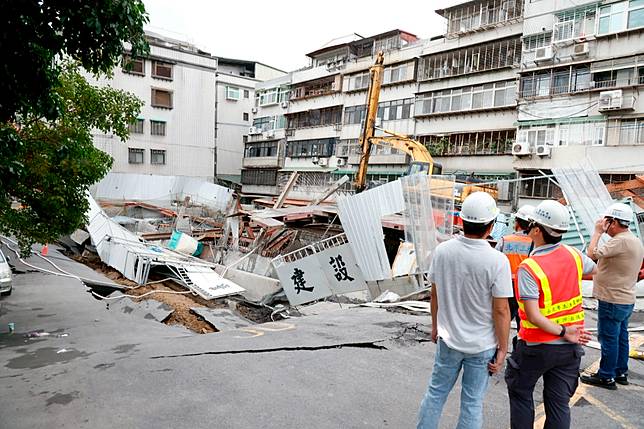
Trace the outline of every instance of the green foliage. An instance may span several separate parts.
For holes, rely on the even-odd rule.
[[[123,42],[130,43],[133,57],[145,54],[149,49],[144,37],[143,25],[149,21],[142,0],[21,0],[2,2],[3,24],[0,28],[0,56],[3,60],[3,65],[0,69],[0,122],[12,120],[18,115],[34,114],[54,120],[63,110],[63,101],[53,89],[59,86],[60,58],[70,58],[80,63],[83,68],[93,73],[108,73],[119,60],[123,51]]]
[[[21,117],[14,123],[7,122],[0,124],[0,211],[0,233],[17,236],[24,253],[33,242],[45,243],[54,241],[64,234],[69,234],[85,222],[85,214],[88,208],[86,192],[90,185],[101,179],[110,169],[112,160],[110,156],[94,147],[91,131],[97,129],[104,133],[113,133],[123,140],[128,138],[128,124],[132,123],[138,114],[143,103],[133,95],[110,87],[96,87],[89,84],[80,73],[75,63],[62,63],[58,86],[53,91],[62,108],[56,120],[45,120],[32,113]]]

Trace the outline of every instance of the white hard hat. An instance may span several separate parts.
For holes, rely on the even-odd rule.
[[[569,229],[569,222],[570,216],[568,211],[565,206],[558,202],[553,200],[545,200],[535,207],[531,220],[542,226],[546,227],[547,233],[555,237],[559,237],[566,231]]]
[[[604,217],[608,217],[623,221],[623,222],[630,223],[633,218],[633,212],[632,208],[628,205],[623,203],[614,203],[607,208],[603,215]]]
[[[494,198],[485,192],[474,192],[467,197],[462,204],[461,213],[461,218],[465,221],[473,223],[478,223],[482,224],[490,222],[496,218],[499,212]]]
[[[518,209],[518,210],[515,215],[515,218],[520,219],[526,221],[530,221],[534,212],[535,208],[534,206],[527,204],[522,206]]]

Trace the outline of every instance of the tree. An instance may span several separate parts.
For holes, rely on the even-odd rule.
[[[109,73],[123,53],[123,41],[131,45],[132,55],[137,56],[147,52],[148,46],[144,36],[143,25],[149,21],[142,0],[3,0],[2,5],[3,24],[0,28],[0,53],[4,63],[0,70],[0,121],[15,119],[17,114],[35,114],[54,120],[62,108],[61,102],[53,88],[57,86],[61,70],[60,59],[65,56],[79,62],[83,68],[93,73]]]
[[[145,54],[148,49],[143,28],[148,19],[142,0],[30,0],[12,1],[4,0],[2,4],[4,24],[0,29],[0,52],[4,61],[0,71],[0,233],[16,235],[25,254],[33,242],[51,242],[83,224],[88,206],[85,195],[90,185],[98,181],[110,170],[112,158],[93,147],[91,131],[95,129],[114,134],[124,141],[128,136],[128,126],[136,117],[143,103],[132,95],[107,87],[100,88],[90,85],[80,73],[80,67],[96,75],[107,74],[120,62],[126,42],[133,58]]]
[[[88,205],[86,194],[88,187],[102,178],[110,169],[113,160],[109,155],[94,147],[91,131],[95,129],[105,133],[113,133],[123,141],[129,136],[128,124],[132,123],[141,109],[142,102],[132,94],[109,87],[96,87],[89,84],[81,74],[76,63],[66,63],[59,77],[59,86],[53,90],[62,107],[57,120],[45,120],[30,114],[13,123],[5,122],[0,125],[0,233],[15,235],[20,243],[24,254],[33,242],[45,243],[54,241],[62,235],[70,233],[84,223]]]

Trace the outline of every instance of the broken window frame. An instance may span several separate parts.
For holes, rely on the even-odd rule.
[[[541,173],[530,170],[519,171],[519,178],[525,180],[519,181],[519,197],[537,199],[558,199],[563,197],[563,194],[558,185],[554,184],[550,178],[544,177]],[[547,170],[543,172],[549,176],[551,171]]]

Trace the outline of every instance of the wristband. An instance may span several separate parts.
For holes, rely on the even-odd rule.
[[[560,337],[564,337],[566,333],[566,327],[563,325],[561,325],[562,330],[561,331],[558,336]]]

